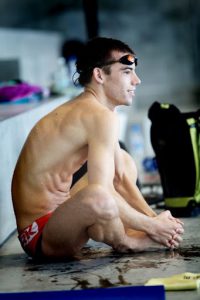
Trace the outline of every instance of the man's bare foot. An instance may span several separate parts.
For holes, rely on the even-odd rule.
[[[151,239],[146,233],[142,232],[138,232],[134,231],[132,232],[128,230],[128,234],[125,236],[124,241],[124,242],[114,247],[115,250],[119,252],[139,252],[157,250],[163,250],[167,248],[165,247]]]

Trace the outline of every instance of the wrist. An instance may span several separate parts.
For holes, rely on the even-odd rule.
[[[153,224],[153,218],[155,217],[146,216],[145,214],[144,219],[142,222],[142,232],[143,230],[146,234],[150,234],[152,230],[151,231]]]

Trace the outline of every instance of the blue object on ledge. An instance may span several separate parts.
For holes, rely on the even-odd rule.
[[[109,300],[113,299],[124,300],[130,300],[128,299],[135,300],[165,300],[165,292],[163,286],[135,286],[131,287],[127,287],[105,288],[89,289],[79,290],[57,291],[49,291],[41,292],[43,291],[37,292],[38,291],[33,292],[9,293],[0,293],[0,300],[28,300],[26,299],[33,300],[46,300],[44,299],[53,300],[53,299],[60,300],[77,300],[81,299],[90,300]]]

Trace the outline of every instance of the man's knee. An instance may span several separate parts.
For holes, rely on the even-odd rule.
[[[98,218],[102,218],[106,220],[109,220],[114,218],[118,216],[119,212],[118,213],[118,208],[115,200],[111,194],[102,187],[99,185],[90,185],[92,186],[88,186],[88,192],[86,197],[86,201],[90,208],[93,214]]]

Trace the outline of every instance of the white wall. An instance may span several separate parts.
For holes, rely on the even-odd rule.
[[[8,119],[0,122],[0,246],[6,238],[15,230],[16,226],[12,203],[11,194],[11,182],[12,176],[17,159],[27,136],[31,129],[38,120],[50,111],[67,100],[67,97],[63,97],[58,99],[44,104],[40,106],[29,111]]]
[[[55,70],[59,54],[61,41],[61,37],[58,33],[52,32],[47,32],[28,30],[20,30],[4,29],[0,29],[0,59],[19,59],[20,65],[21,75],[21,79],[22,79],[31,83],[46,86],[50,83],[50,76]]]

